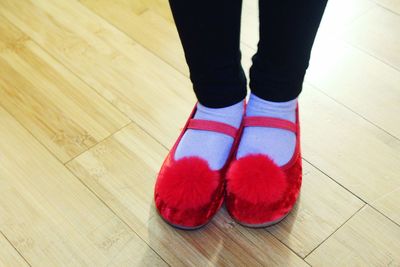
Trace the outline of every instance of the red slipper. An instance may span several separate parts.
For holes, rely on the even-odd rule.
[[[251,154],[238,159],[234,156],[226,175],[226,208],[233,219],[243,225],[251,227],[264,227],[272,225],[282,220],[292,209],[298,197],[300,191],[302,180],[302,165],[300,143],[300,131],[298,105],[296,111],[296,123],[282,119],[259,116],[249,116],[244,118],[243,127],[271,127],[283,129],[296,133],[296,144],[295,151],[290,161],[283,166],[279,167],[267,156],[263,154]]]
[[[196,111],[197,103],[196,103],[185,125],[178,138],[165,159],[160,170],[155,184],[154,193],[155,206],[160,216],[168,223],[175,227],[183,229],[197,229],[209,222],[222,205],[224,199],[225,179],[225,174],[229,165],[230,160],[238,144],[238,141],[241,134],[242,124],[238,129],[228,124],[209,120],[202,120],[193,118]],[[219,170],[214,170],[210,169],[208,162],[200,157],[185,157],[175,161],[174,157],[176,149],[183,135],[187,129],[207,130],[222,133],[231,136],[234,140],[228,159],[224,166]]]

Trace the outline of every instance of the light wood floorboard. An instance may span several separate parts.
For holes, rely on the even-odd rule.
[[[314,46],[300,101],[304,177],[301,195],[292,213],[278,225],[264,229],[248,229],[234,222],[223,207],[210,224],[197,231],[183,231],[172,228],[159,217],[153,203],[154,182],[162,162],[176,138],[195,102],[184,55],[167,0],[70,0],[2,0],[0,4],[0,266],[15,266],[400,266],[400,62],[400,6],[398,0],[329,0]],[[241,44],[244,70],[248,72],[258,39],[257,0],[244,0],[243,7]]]

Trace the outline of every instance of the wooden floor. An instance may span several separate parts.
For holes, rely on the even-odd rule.
[[[156,213],[153,201],[153,187],[160,165],[176,138],[195,102],[182,50],[169,8],[167,0],[0,0],[0,266],[289,266],[400,266],[400,0],[329,0],[314,48],[301,97],[302,142],[304,158],[304,181],[300,200],[288,218],[279,224],[267,229],[248,229],[234,223],[223,208],[205,228],[189,232],[176,230],[165,224]],[[248,69],[251,55],[256,51],[257,35],[257,0],[244,0],[242,32],[243,65]]]

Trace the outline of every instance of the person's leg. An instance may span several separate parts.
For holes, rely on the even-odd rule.
[[[309,60],[312,47],[327,1],[328,0],[306,0],[302,1],[280,0],[259,0],[260,38],[258,45],[258,51],[253,57],[253,64],[250,70],[250,86],[252,93],[265,100],[276,102],[282,102],[295,99],[301,92],[304,75],[309,64]]]
[[[246,110],[245,126],[236,157],[228,169],[226,177],[226,191],[225,206],[230,215],[238,222],[248,227],[264,227],[272,225],[282,220],[293,208],[298,198],[302,182],[302,167],[299,126],[296,113],[297,98],[300,93],[314,38],[327,0],[314,0],[294,1],[284,0],[259,0],[260,8],[260,39],[257,52],[253,59],[253,64],[250,71],[250,89],[252,90]]]
[[[217,1],[205,0],[201,1],[169,0],[170,5],[175,22],[185,54],[186,61],[189,67],[191,80],[193,84],[193,88],[197,98],[202,105],[212,108],[220,108],[235,104],[243,99],[246,95],[246,78],[240,62],[241,58],[240,47],[240,24],[242,0],[221,0]]]
[[[326,4],[328,0],[306,0],[302,1],[276,0],[259,0],[260,36],[257,53],[252,58],[253,64],[250,70],[250,85],[251,93],[246,112],[246,116],[264,116],[284,119],[294,122],[297,99],[302,89],[303,80],[308,66],[312,47]],[[241,141],[238,152],[238,158],[254,153],[268,154],[277,164],[281,166],[288,162],[294,151],[296,138],[292,132],[275,128],[251,127],[245,129]]]
[[[200,1],[170,0],[170,5],[184,51],[186,60],[190,71],[190,78],[192,82],[194,91],[199,103],[194,118],[210,120],[226,123],[238,128],[243,114],[243,104],[246,94],[246,79],[240,61],[241,57],[240,48],[240,23],[242,0],[226,0],[214,1],[208,0]],[[220,169],[226,162],[233,143],[233,138],[223,134],[214,132],[188,129],[180,141],[175,154],[177,160],[191,156],[198,156],[206,160],[212,169]]]

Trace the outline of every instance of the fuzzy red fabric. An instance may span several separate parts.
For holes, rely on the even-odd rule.
[[[227,211],[235,220],[248,226],[267,225],[283,218],[291,211],[297,200],[300,192],[302,181],[302,164],[300,144],[300,131],[297,108],[296,113],[296,146],[294,154],[291,160],[285,165],[281,167],[277,166],[271,159],[264,155],[249,155],[232,161],[227,173],[226,181],[226,196],[225,198]]]
[[[263,224],[275,221],[287,215],[293,207],[298,197],[300,191],[302,180],[302,171],[301,158],[299,155],[293,165],[289,168],[285,170],[281,170],[277,165],[275,169],[268,165],[268,171],[264,172],[267,168],[259,169],[257,178],[246,175],[245,167],[246,169],[245,161],[239,161],[247,158],[245,157],[233,162],[227,174],[226,207],[229,213],[236,221],[251,225]],[[262,165],[265,159],[259,158],[253,158],[253,161],[260,161],[256,163],[253,162],[251,166]],[[253,190],[239,190],[240,186],[246,184],[248,186],[253,185]],[[253,184],[258,180],[265,180],[258,185]],[[251,180],[251,184],[247,182],[242,182],[246,180]],[[284,178],[285,182],[280,179]]]
[[[238,129],[227,161],[221,169],[215,171],[210,169],[207,161],[199,157],[185,157],[175,161],[174,155],[177,147],[184,133],[189,126],[190,120],[194,116],[196,109],[196,104],[189,117],[178,138],[165,159],[160,169],[154,188],[154,197],[156,209],[161,217],[170,224],[176,227],[184,229],[195,229],[201,227],[211,220],[223,203],[225,186],[224,177],[234,150],[236,149],[243,125]],[[204,127],[210,130],[216,130],[231,135],[232,132],[230,127],[213,123],[206,123],[197,121],[194,125],[201,128]]]
[[[223,198],[223,181],[219,172],[211,170],[208,164],[205,160],[198,157],[186,157],[174,162],[174,164],[166,165],[161,171],[158,177],[155,187],[155,203],[161,216],[170,223],[178,227],[196,227],[205,224],[221,205]]]
[[[239,159],[233,162],[227,173],[227,190],[230,192],[235,192],[238,196],[242,196],[244,200],[252,204],[263,202],[273,203],[282,199],[287,187],[287,183],[285,175],[281,169],[269,158],[262,154],[254,154]]]
[[[196,209],[205,205],[209,202],[213,194],[217,189],[220,182],[220,177],[218,171],[212,171],[205,160],[198,157],[188,157],[182,159],[171,165],[164,168],[160,174],[156,187],[157,194],[163,200],[165,204],[172,208],[192,209],[192,208]]]

